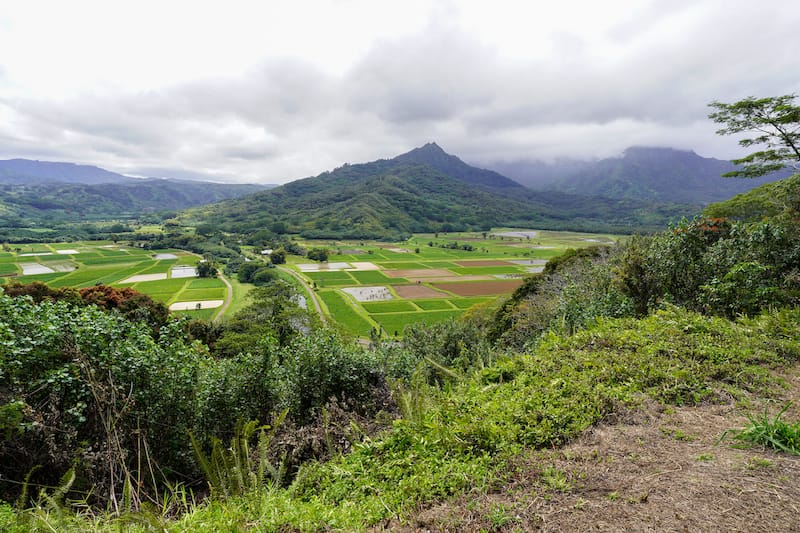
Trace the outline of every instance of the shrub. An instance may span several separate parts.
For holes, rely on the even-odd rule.
[[[324,329],[313,332],[307,336],[297,337],[286,349],[282,350],[278,381],[281,389],[281,406],[288,409],[290,414],[298,421],[305,422],[312,420],[316,412],[331,399],[338,399],[356,407],[360,412],[368,412],[376,407],[372,392],[384,385],[383,375],[377,370],[379,364],[373,353],[353,343],[346,342],[339,334],[331,330]]]

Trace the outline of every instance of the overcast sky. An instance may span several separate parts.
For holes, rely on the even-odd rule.
[[[340,165],[390,157],[432,141],[468,162],[490,167],[493,161],[615,156],[630,145],[670,146],[725,159],[739,155],[735,138],[715,136],[715,125],[707,119],[709,102],[800,92],[800,4],[795,0],[522,1],[310,0],[277,1],[77,0],[6,0],[0,10],[0,159],[16,157],[93,164],[128,174],[176,177],[201,176],[218,180],[281,183],[316,174]]]

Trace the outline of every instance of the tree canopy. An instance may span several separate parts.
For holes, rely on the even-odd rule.
[[[794,105],[797,94],[788,95],[761,98],[749,97],[731,104],[715,101],[708,105],[716,110],[708,116],[716,122],[725,125],[716,132],[721,135],[749,133],[754,135],[740,140],[739,144],[744,147],[763,146],[764,149],[752,153],[742,158],[733,160],[740,168],[722,175],[726,177],[754,178],[778,171],[790,166],[800,171],[800,106]]]

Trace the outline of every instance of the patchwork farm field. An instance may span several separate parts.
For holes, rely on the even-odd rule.
[[[186,310],[173,311],[179,314],[186,314],[194,318],[213,318],[218,312],[218,306],[209,308],[209,302],[225,301],[227,289],[223,282],[216,278],[198,279],[193,268],[200,260],[196,255],[180,250],[147,250],[106,242],[75,242],[67,243],[14,245],[0,255],[0,282],[4,283],[11,279],[26,283],[41,281],[53,287],[65,287],[84,288],[100,283],[122,288],[130,287],[170,306]]]
[[[433,323],[459,317],[475,305],[492,305],[518,287],[526,276],[542,270],[547,260],[570,248],[614,244],[617,236],[564,232],[521,230],[510,228],[479,233],[419,234],[402,243],[307,241],[300,243],[307,248],[320,247],[328,250],[328,262],[318,263],[299,256],[287,256],[287,267],[303,280],[320,302],[323,313],[355,335],[367,338],[379,331],[384,337],[401,337],[405,327],[419,322]],[[12,279],[27,283],[40,280],[54,287],[88,287],[100,283],[121,287],[130,287],[168,305],[176,313],[204,319],[216,318],[223,310],[229,315],[241,308],[252,285],[233,282],[233,299],[231,307],[222,306],[227,296],[227,286],[218,278],[196,278],[198,256],[176,249],[146,250],[120,244],[93,241],[49,244],[23,244],[7,246],[0,253],[0,284]]]
[[[614,244],[618,236],[565,232],[540,231],[506,228],[482,233],[419,234],[402,243],[308,241],[303,246],[326,248],[329,252],[328,263],[314,263],[304,258],[290,257],[290,266],[314,289],[332,319],[354,334],[365,337],[377,329],[383,336],[400,337],[405,326],[420,322],[433,323],[459,317],[474,305],[491,305],[521,285],[525,276],[541,271],[548,260],[569,248]]]

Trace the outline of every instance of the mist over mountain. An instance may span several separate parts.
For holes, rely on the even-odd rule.
[[[537,190],[555,190],[569,193],[678,203],[703,204],[724,200],[763,184],[788,176],[791,172],[783,172],[756,179],[723,178],[721,175],[734,169],[734,165],[728,161],[700,156],[692,151],[655,147],[632,147],[625,150],[622,156],[592,161],[560,160],[550,163],[539,161],[492,164],[494,168],[510,176],[527,187]]]

